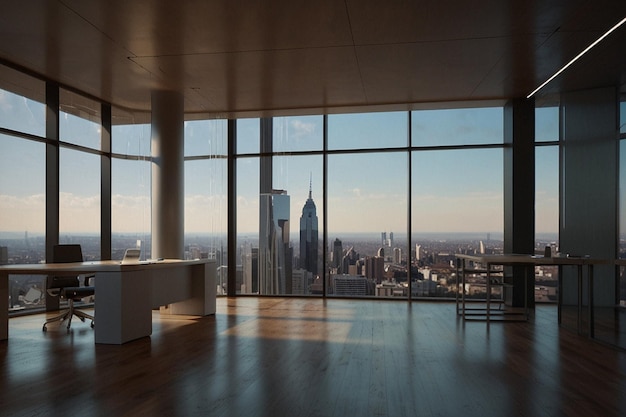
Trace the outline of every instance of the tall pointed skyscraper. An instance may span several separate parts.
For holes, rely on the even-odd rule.
[[[300,220],[300,262],[301,268],[310,272],[315,276],[318,272],[317,262],[318,258],[318,218],[316,212],[316,207],[312,197],[312,180],[310,180],[310,185],[308,198],[305,203]]]

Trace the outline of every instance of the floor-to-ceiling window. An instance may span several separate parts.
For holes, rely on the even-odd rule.
[[[272,212],[275,243],[273,257],[278,263],[278,267],[266,272],[266,277],[271,273],[280,284],[278,293],[288,295],[305,295],[320,294],[322,289],[323,229],[323,158],[321,152],[323,148],[324,129],[322,116],[294,116],[273,118],[272,151],[276,153],[272,160],[272,187],[275,193],[270,197],[275,204]]]
[[[59,120],[60,149],[59,154],[59,243],[81,243],[84,260],[98,260],[101,256],[100,234],[101,202],[101,167],[100,160],[102,120],[101,120],[101,103],[61,88],[59,98],[60,105]]]
[[[225,295],[227,288],[227,276],[226,272],[227,258],[227,176],[227,120],[199,120],[185,122],[185,212],[184,233],[185,255],[188,259],[204,258],[215,259],[218,270],[218,295]]]
[[[410,257],[407,240],[408,202],[408,155],[406,151],[409,142],[408,125],[409,112],[384,112],[337,115],[328,115],[327,213],[328,217],[326,279],[326,294],[337,296],[408,297],[408,278],[407,267]]]
[[[412,276],[412,295],[416,297],[454,297],[456,293],[456,274],[454,263],[456,253],[475,254],[502,253],[504,216],[503,209],[503,108],[486,108],[427,110],[413,111],[411,115],[412,145],[411,202],[412,214],[412,265],[415,272]],[[471,279],[465,290],[469,297],[484,298],[484,286],[474,285]]]
[[[500,253],[503,247],[503,108],[491,108],[340,114],[326,116],[326,130],[323,116],[279,117],[267,121],[256,119],[239,120],[237,127],[237,292],[251,294],[325,294],[331,296],[386,297],[455,297],[454,253]],[[306,257],[306,217],[314,215],[317,231],[317,253],[308,256],[318,258],[314,267]],[[413,239],[408,239],[410,217]]]
[[[258,155],[260,148],[260,119],[238,119],[237,124],[237,131],[236,150],[238,157],[236,162],[237,178],[236,184],[237,196],[236,202],[237,222],[237,252],[235,292],[239,294],[259,294],[258,279],[259,218],[259,207],[260,159]]]
[[[134,114],[115,107],[112,110],[111,147],[112,153],[111,170],[111,258],[115,260],[121,260],[127,248],[140,248],[142,260],[151,258],[151,164],[150,160],[151,144],[151,128],[148,115]]]
[[[559,106],[543,106],[536,108],[535,116],[535,250],[537,254],[544,255],[548,247],[551,254],[559,252],[559,147]],[[535,302],[556,302],[558,297],[558,266],[536,266],[535,271]]]
[[[46,186],[45,169],[45,102],[45,83],[0,65],[0,139],[0,264],[40,263],[45,259],[45,190]],[[45,277],[24,275],[11,275],[8,282],[9,311],[19,311],[42,307],[45,303]]]
[[[358,296],[408,297],[434,296],[452,297],[455,277],[450,264],[456,252],[498,252],[502,250],[502,178],[503,120],[501,107],[279,117],[270,118],[270,130],[263,131],[262,119],[237,120],[237,294],[270,294],[263,288],[273,288],[271,295],[320,294]],[[0,256],[1,262],[39,262],[44,257],[45,201],[45,83],[5,68],[1,93],[0,134],[2,153]],[[99,101],[59,88],[59,159],[60,242],[81,242],[87,259],[100,259],[100,197],[103,120]],[[222,294],[227,291],[225,241],[227,218],[227,124],[225,120],[196,120],[185,122],[185,244],[188,257],[215,257],[224,271],[218,275]],[[112,133],[112,258],[120,259],[126,247],[141,245],[145,259],[150,257],[150,119],[113,108]],[[559,123],[557,107],[539,107],[536,112],[536,251],[541,252],[547,246],[558,252]],[[262,259],[271,261],[276,284],[266,287],[259,273],[260,248],[271,252]],[[555,271],[537,270],[538,290],[556,283]],[[622,100],[620,132],[623,141],[626,133]],[[549,288],[541,294],[551,300],[554,296]],[[16,215],[3,215],[18,206]]]
[[[619,167],[620,165],[619,178],[619,188],[620,192],[619,201],[620,206],[619,213],[619,223],[620,227],[619,236],[619,252],[618,257],[621,259],[626,259],[626,95],[622,94],[619,106],[619,124],[620,144]],[[626,307],[626,276],[625,272],[626,268],[620,267],[620,281],[619,288],[620,296],[619,300],[622,307]]]

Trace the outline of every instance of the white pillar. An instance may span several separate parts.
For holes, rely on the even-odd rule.
[[[172,91],[153,91],[152,98],[151,151],[153,160],[152,167],[152,258],[183,258],[184,254],[184,102],[182,94]]]

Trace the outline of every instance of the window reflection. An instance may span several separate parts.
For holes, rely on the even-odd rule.
[[[224,156],[227,154],[227,120],[195,120],[185,122],[184,135],[185,147],[184,156],[215,156],[219,155]]]
[[[101,150],[101,104],[95,101],[60,88],[60,99],[59,132],[61,141],[94,149]]]
[[[45,82],[21,73],[5,66],[0,65],[0,127],[45,138]]]
[[[111,224],[112,237],[111,242],[111,257],[115,260],[121,260],[127,248],[140,247],[142,259],[151,259],[151,207],[150,203],[151,187],[151,169],[149,160],[129,160],[114,158],[112,162],[112,182],[111,187],[112,191]]]
[[[60,148],[59,177],[59,243],[78,243],[82,245],[83,257],[86,261],[100,259],[100,189],[100,156],[69,149]]]

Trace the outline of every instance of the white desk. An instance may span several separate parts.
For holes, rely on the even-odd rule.
[[[9,274],[34,275],[58,275],[95,273],[96,300],[95,305],[95,343],[112,344],[120,344],[143,337],[152,335],[152,309],[161,307],[161,312],[166,314],[207,315],[215,314],[216,304],[216,261],[203,259],[190,261],[173,260],[127,265],[121,265],[119,261],[109,261],[74,263],[11,265],[0,266],[0,340],[8,339],[8,278]]]
[[[456,254],[461,263],[459,271],[461,282],[457,279],[457,312],[461,311],[464,317],[465,311],[465,287],[466,273],[482,273],[486,275],[487,297],[487,309],[486,313],[487,322],[490,318],[490,276],[494,271],[492,266],[523,266],[532,267],[540,265],[569,266],[577,266],[578,290],[578,330],[580,334],[582,327],[582,308],[583,302],[582,298],[583,268],[587,267],[588,272],[589,320],[589,337],[594,337],[593,298],[593,265],[609,263],[608,260],[593,259],[588,257],[567,257],[563,256],[547,257],[531,255],[517,254],[471,255]],[[559,272],[558,291],[558,322],[561,323],[562,287],[562,274]],[[486,269],[472,269],[467,266],[467,262],[472,262],[483,265]],[[461,294],[462,302],[462,310],[458,310],[459,285],[461,284],[463,289]]]

